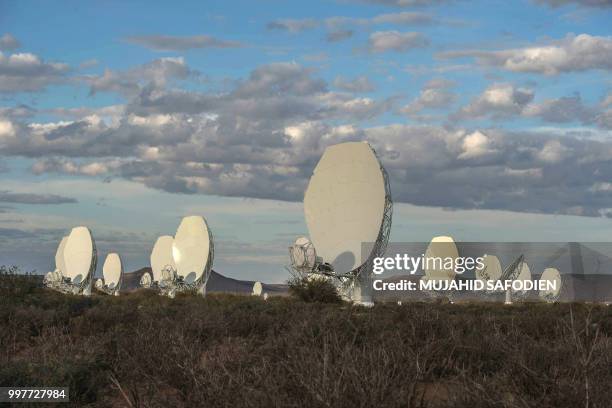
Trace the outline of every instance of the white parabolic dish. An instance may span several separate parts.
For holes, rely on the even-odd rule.
[[[172,252],[176,268],[177,275],[182,278],[185,283],[190,284],[199,280],[207,270],[211,246],[210,237],[210,232],[207,224],[203,217],[199,216],[188,216],[182,220],[177,230],[172,247]]]
[[[379,161],[370,145],[365,142],[350,142],[327,147],[315,169],[305,193],[304,202],[305,217],[310,235],[318,256],[332,265],[336,273],[341,274],[355,270],[363,264],[362,260],[368,259],[370,254],[361,254],[362,243],[373,243],[377,241],[382,227],[386,201],[386,189],[384,175]]]
[[[82,226],[72,228],[65,245],[64,252],[64,261],[66,270],[62,271],[65,277],[70,278],[71,282],[75,284],[79,284],[88,278],[94,266],[95,252],[95,246],[89,229]]]
[[[63,275],[64,273],[65,275],[66,267],[64,260],[64,252],[66,244],[68,237],[64,236],[61,241],[56,252],[55,259],[55,263],[56,269],[60,271]]]
[[[258,281],[254,283],[253,290],[253,295],[257,296],[261,296],[263,288],[261,282]]]
[[[162,270],[167,267],[174,269],[176,269],[176,267],[173,256],[173,247],[174,237],[166,235],[158,238],[153,248],[150,258],[151,267],[153,276],[153,281],[160,282],[162,278]]]
[[[114,289],[119,284],[123,270],[122,265],[121,259],[117,253],[109,253],[106,258],[103,267],[103,272],[104,282],[108,288]]]
[[[433,238],[428,247],[424,255],[427,262],[427,258],[436,258],[435,262],[430,259],[426,265],[430,266],[424,268],[425,274],[429,280],[454,280],[456,273],[454,269],[454,264],[459,255],[455,242],[452,237],[446,236],[439,236]],[[453,267],[446,267],[445,263],[446,258],[452,258]],[[440,259],[442,262],[440,265]]]
[[[555,282],[555,288],[550,290],[545,289],[541,290],[539,294],[541,298],[557,298],[561,289],[562,279],[560,273],[556,268],[546,268],[543,272],[540,278],[540,281],[544,281],[544,287],[546,286],[546,282]]]
[[[488,281],[497,281],[501,278],[502,272],[502,267],[500,262],[497,256],[485,254],[482,261],[484,265],[484,268],[476,268],[475,273],[477,279],[485,282]]]
[[[516,279],[518,281],[525,283],[526,281],[530,281],[532,276],[531,271],[529,266],[526,262],[522,262],[521,264],[519,273]],[[523,294],[527,292],[523,290],[518,290],[520,291],[515,291],[515,292]]]

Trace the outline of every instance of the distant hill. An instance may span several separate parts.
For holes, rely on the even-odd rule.
[[[213,270],[206,286],[207,292],[212,293],[218,292],[248,294],[252,293],[253,286],[255,281],[240,280],[227,277],[220,274]],[[152,273],[150,267],[145,267],[136,271],[128,273],[124,273],[122,291],[132,291],[140,288],[140,279],[144,273]],[[277,284],[267,284],[263,283],[263,292],[276,295],[284,295],[288,293],[288,289],[287,285]]]

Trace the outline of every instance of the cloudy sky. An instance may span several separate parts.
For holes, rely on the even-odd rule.
[[[109,250],[121,252],[129,271],[146,265],[157,234],[172,234],[184,214],[206,215],[216,240],[215,269],[228,276],[277,282],[286,280],[287,247],[295,237],[306,232],[301,201],[308,178],[326,145],[364,139],[373,145],[390,174],[395,207],[392,241],[428,241],[433,235],[450,234],[461,240],[528,241],[612,241],[612,1],[604,0],[445,1],[441,0],[339,0],[335,1],[227,0],[161,5],[150,2],[0,2],[0,264],[16,264],[43,272],[51,269],[58,240],[75,224],[91,227],[102,259]]]

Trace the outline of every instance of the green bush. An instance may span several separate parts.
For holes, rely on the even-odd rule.
[[[325,279],[321,278],[295,277],[288,282],[290,294],[296,298],[303,301],[308,302],[333,303],[341,303],[341,298],[336,288],[332,283]]]

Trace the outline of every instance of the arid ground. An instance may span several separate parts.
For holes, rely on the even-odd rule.
[[[431,303],[378,304],[370,309],[343,304],[309,303],[287,297],[272,297],[267,301],[255,297],[214,294],[204,298],[184,294],[171,300],[143,289],[120,297],[97,295],[88,298],[64,295],[40,288],[40,280],[21,275],[0,274],[0,386],[70,386],[71,404],[81,406],[313,407],[419,407],[423,406],[494,407],[609,407],[612,400],[612,307],[582,304],[457,304]]]

